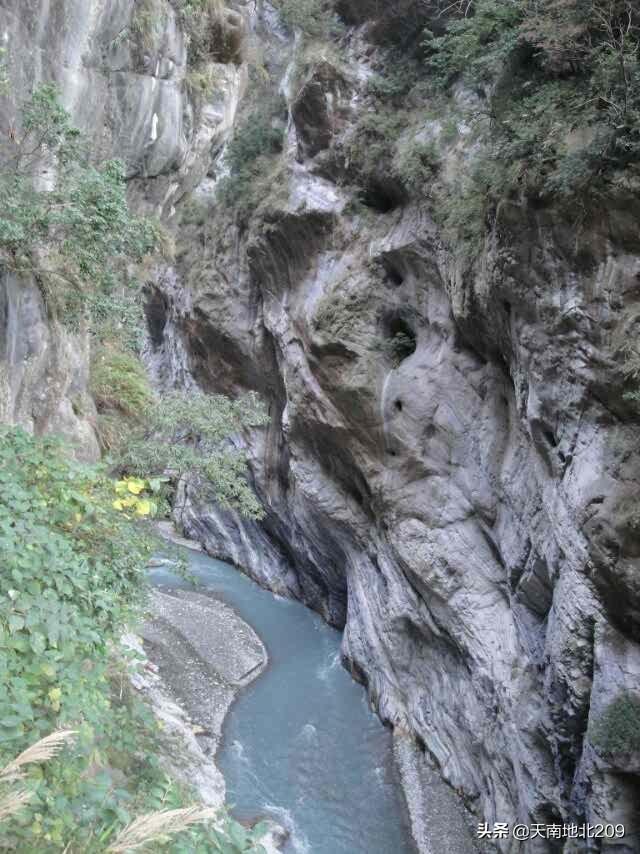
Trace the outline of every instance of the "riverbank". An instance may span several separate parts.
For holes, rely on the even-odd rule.
[[[267,650],[255,631],[228,605],[207,593],[184,590],[152,590],[149,614],[139,631],[139,636],[128,635],[122,640],[143,663],[132,679],[132,684],[146,699],[163,728],[163,761],[168,771],[179,780],[194,788],[203,803],[217,809],[224,808],[226,797],[225,779],[214,761],[221,739],[224,719],[238,693],[262,673],[268,662]],[[286,833],[276,822],[268,822],[269,831],[260,841],[269,854],[276,854],[286,839]],[[163,537],[176,545],[195,551],[201,550],[197,544],[179,537],[166,525],[159,528]],[[172,561],[153,561],[171,570]]]

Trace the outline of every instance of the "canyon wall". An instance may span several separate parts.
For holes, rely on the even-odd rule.
[[[381,717],[400,732],[409,732],[479,815],[490,822],[621,821],[637,833],[638,755],[600,755],[588,735],[610,706],[638,688],[640,673],[637,509],[638,445],[637,416],[624,396],[623,343],[637,332],[640,267],[637,203],[591,212],[578,229],[553,208],[504,203],[487,226],[481,252],[470,267],[444,239],[429,202],[410,201],[393,181],[371,189],[357,206],[340,148],[368,104],[367,85],[376,54],[375,29],[367,24],[351,33],[345,55],[337,63],[329,46],[318,49],[293,87],[291,66],[280,91],[287,97],[289,125],[276,179],[247,225],[239,225],[203,187],[199,217],[187,217],[178,228],[178,265],[152,291],[150,361],[165,378],[186,376],[209,391],[235,394],[254,389],[267,399],[273,419],[270,429],[246,438],[252,473],[267,515],[257,524],[193,500],[179,515],[185,531],[277,592],[299,597],[344,631],[344,662],[365,685]],[[448,143],[437,119],[425,118],[421,131],[436,141],[445,176],[456,174],[473,154],[463,129]],[[400,332],[410,343],[401,359],[385,345]],[[554,842],[536,840],[526,850],[554,850]]]
[[[629,835],[618,851],[637,851],[640,760],[636,753],[600,753],[590,736],[608,708],[640,686],[640,536],[637,521],[638,417],[624,393],[623,344],[637,332],[640,285],[639,205],[632,200],[588,213],[578,229],[552,207],[504,202],[489,221],[473,264],[444,237],[430,196],[416,201],[393,176],[356,192],[344,150],[359,117],[373,109],[368,86],[380,57],[380,37],[396,20],[373,3],[344,2],[339,10],[348,26],[341,55],[322,40],[302,63],[300,40],[286,33],[269,3],[238,4],[245,33],[245,54],[215,64],[215,90],[197,107],[185,84],[188,51],[169,4],[153,42],[142,47],[130,31],[134,0],[50,5],[2,1],[0,12],[10,62],[23,62],[24,75],[57,80],[77,123],[93,136],[97,150],[124,157],[135,206],[162,215],[177,240],[175,263],[159,263],[149,278],[147,364],[159,387],[191,387],[235,395],[252,389],[264,397],[272,417],[270,426],[240,438],[266,516],[251,523],[200,500],[190,488],[177,516],[186,533],[278,593],[298,597],[344,631],[343,661],[366,687],[381,718],[424,750],[424,780],[431,760],[484,822],[626,822]],[[241,222],[217,196],[226,171],[224,145],[237,115],[266,89],[283,98],[284,148],[248,221]],[[44,329],[31,350],[49,366],[23,397],[23,409],[34,419],[47,372],[57,364],[45,345],[47,321],[32,282],[13,283],[5,276],[6,306],[21,287],[22,329],[5,339],[25,342],[27,329]],[[445,187],[475,154],[462,122],[451,139],[441,118],[425,109],[417,133],[436,147]],[[69,343],[58,400],[76,432],[90,430],[90,420],[72,410],[76,386],[85,389],[80,343]],[[11,345],[11,400],[17,400],[23,380]],[[562,850],[539,838],[525,848],[530,852]],[[16,309],[1,313],[6,328],[16,329]],[[473,105],[474,93],[460,88],[458,100]],[[523,850],[504,839],[502,851]],[[563,850],[586,850],[578,840]]]

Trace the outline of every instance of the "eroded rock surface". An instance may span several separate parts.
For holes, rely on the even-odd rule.
[[[152,20],[144,17],[144,10],[136,0],[64,0],[53,4],[47,0],[6,0],[0,4],[0,34],[3,40],[3,74],[11,80],[0,111],[0,130],[5,138],[18,127],[20,105],[40,83],[55,83],[74,124],[84,133],[96,162],[115,156],[125,163],[132,204],[139,211],[160,216],[207,174],[211,146],[229,130],[246,71],[233,63],[209,63],[207,71],[216,76],[216,89],[206,105],[197,104],[187,84],[187,45],[173,5],[166,0],[154,0]],[[59,433],[71,441],[80,457],[94,461],[100,455],[95,432],[95,408],[88,392],[89,343],[86,334],[73,334],[51,318],[36,279],[27,275],[19,277],[0,271],[0,418],[39,433]]]
[[[191,499],[179,522],[214,555],[233,561],[271,589],[300,597],[344,631],[343,659],[368,690],[383,719],[413,735],[484,821],[625,821],[631,833],[638,826],[635,765],[610,767],[590,741],[591,728],[613,696],[638,689],[639,539],[634,521],[639,469],[637,417],[625,397],[621,344],[635,327],[639,296],[640,250],[635,204],[597,211],[576,231],[555,210],[505,204],[490,227],[475,266],[470,267],[446,246],[429,206],[412,204],[397,181],[387,177],[366,188],[364,207],[354,205],[339,152],[366,101],[367,62],[372,50],[366,31],[354,33],[346,66],[327,73],[328,53],[295,85],[285,78],[292,117],[285,157],[287,171],[248,228],[237,228],[210,196],[209,223],[182,231],[181,264],[158,280],[163,330],[150,345],[149,362],[165,383],[196,382],[208,390],[234,394],[250,389],[265,395],[274,421],[269,429],[243,439],[267,517],[257,525]],[[444,180],[470,155],[462,138],[441,147]],[[405,348],[398,355],[388,345],[401,333]],[[551,843],[530,842],[530,851],[552,850]],[[432,119],[420,132],[438,136]],[[370,15],[350,4],[350,17]]]
[[[504,203],[489,224],[482,248],[471,267],[443,238],[428,199],[417,205],[395,177],[378,173],[356,200],[344,151],[359,116],[366,110],[373,55],[391,31],[403,27],[404,0],[385,17],[374,0],[345,0],[337,5],[350,30],[341,62],[323,45],[299,77],[294,64],[279,74],[296,49],[268,3],[239,4],[246,30],[288,102],[290,119],[275,190],[262,198],[249,227],[240,227],[216,199],[224,164],[219,155],[251,77],[239,51],[219,71],[220,86],[198,117],[184,89],[186,49],[171,6],[145,47],[130,32],[134,1],[44,3],[4,0],[0,23],[24,64],[24,79],[57,79],[78,123],[92,133],[99,150],[124,155],[136,205],[169,216],[180,246],[176,265],[158,267],[150,284],[148,363],[157,383],[235,394],[254,389],[265,397],[273,419],[269,428],[237,439],[250,456],[252,476],[267,513],[263,523],[249,523],[191,496],[179,518],[187,533],[276,591],[299,597],[344,631],[343,660],[366,686],[383,719],[414,738],[484,821],[625,821],[630,835],[617,851],[636,851],[638,771],[634,756],[604,757],[590,735],[611,702],[640,686],[640,539],[636,517],[639,460],[637,414],[624,396],[623,345],[637,330],[640,272],[637,200],[589,213],[577,230],[552,209]],[[4,278],[3,310],[6,361],[11,365],[10,418],[38,419],[43,386],[61,346],[48,348],[47,322],[32,282],[14,283]],[[77,343],[59,373],[61,389],[44,430],[64,420],[70,433],[86,435],[91,420],[73,411],[73,397],[85,387]],[[418,134],[437,143],[445,183],[474,155],[461,124],[455,142],[446,142],[440,123],[424,115]],[[181,199],[190,189],[206,211],[198,222],[186,224]],[[41,378],[27,391],[22,351],[32,350]],[[536,840],[527,851],[551,851],[551,844]],[[476,94],[460,91],[459,100],[472,103]]]

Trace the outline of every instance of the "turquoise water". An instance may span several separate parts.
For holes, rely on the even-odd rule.
[[[273,596],[229,565],[198,553],[189,552],[190,570],[209,591],[229,603],[257,631],[269,652],[270,667],[240,695],[225,722],[223,744],[216,760],[227,781],[227,798],[237,819],[251,819],[270,816],[289,829],[291,836],[286,852],[303,854],[414,854],[407,816],[392,756],[391,735],[369,709],[364,691],[339,664],[340,634],[300,603]],[[154,584],[177,586],[176,578],[160,571],[153,572]]]

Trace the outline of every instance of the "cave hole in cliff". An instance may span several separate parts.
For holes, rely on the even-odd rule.
[[[399,412],[402,412],[403,408],[403,404],[402,400],[399,399],[395,401],[394,405],[395,409]]]
[[[387,317],[383,323],[383,332],[385,339],[385,350],[391,358],[394,367],[398,367],[401,363],[415,353],[417,346],[417,337],[415,331],[406,319],[397,314],[393,314]]]
[[[399,287],[404,283],[405,277],[396,266],[387,260],[386,259],[383,263],[386,276],[386,280],[395,287]]]
[[[392,185],[376,180],[372,180],[363,189],[360,194],[360,199],[363,205],[379,213],[385,214],[390,212],[400,206],[403,202],[404,198],[400,190]]]
[[[164,331],[168,317],[168,304],[166,299],[160,290],[154,288],[147,291],[147,298],[144,309],[148,327],[150,340],[153,348],[157,349],[162,346],[164,335]]]

